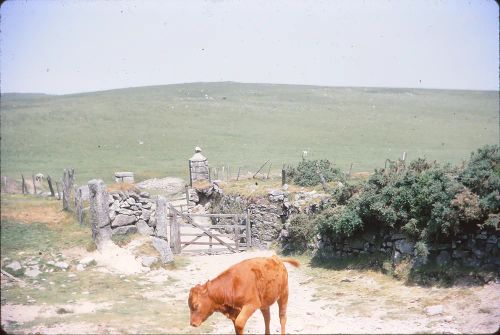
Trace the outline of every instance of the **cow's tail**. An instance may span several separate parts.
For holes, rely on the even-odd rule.
[[[283,262],[286,262],[294,266],[294,267],[298,267],[300,266],[300,262],[298,260],[291,258],[281,258],[282,263]]]

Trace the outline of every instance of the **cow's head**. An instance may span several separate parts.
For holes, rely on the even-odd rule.
[[[208,294],[208,282],[203,285],[196,285],[195,287],[191,288],[189,296],[188,303],[190,310],[190,322],[191,326],[197,327],[209,317],[214,311],[213,307],[213,303]]]

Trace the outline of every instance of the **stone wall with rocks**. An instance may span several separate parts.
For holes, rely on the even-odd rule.
[[[340,258],[380,253],[388,255],[395,264],[404,259],[410,259],[413,265],[417,266],[429,261],[434,262],[438,265],[460,265],[474,267],[494,267],[500,272],[500,231],[490,230],[480,230],[473,234],[463,234],[454,240],[447,243],[428,245],[429,256],[424,260],[415,249],[415,243],[407,239],[405,235],[397,232],[388,232],[384,234],[366,233],[359,237],[342,241],[331,241],[325,237],[318,235],[310,245],[317,255],[328,258]],[[331,195],[310,191],[289,192],[287,185],[280,189],[270,190],[266,196],[248,198],[237,195],[226,195],[215,180],[209,187],[197,190],[199,197],[212,208],[212,212],[233,213],[242,213],[247,210],[250,212],[252,247],[265,248],[276,242],[281,242],[284,249],[288,247],[286,241],[288,223],[291,216],[300,213],[314,213],[330,205]]]
[[[380,253],[389,255],[395,265],[405,259],[410,259],[414,266],[418,266],[428,262],[435,262],[438,266],[451,265],[459,265],[477,268],[482,267],[496,268],[500,272],[500,231],[492,230],[479,230],[472,234],[462,234],[448,243],[438,243],[428,245],[429,256],[425,258],[421,257],[415,247],[415,243],[407,239],[404,234],[396,233],[389,233],[381,235],[371,234],[365,234],[361,237],[344,241],[331,241],[324,237],[317,236],[316,251],[319,256],[329,258],[339,258]]]
[[[319,193],[315,191],[304,191],[293,194],[289,193],[287,185],[280,189],[269,190],[267,195],[252,198],[235,195],[225,194],[223,190],[219,187],[218,182],[214,181],[210,186],[202,189],[197,189],[199,199],[202,199],[206,208],[211,207],[211,211],[215,213],[244,213],[248,211],[250,218],[252,242],[252,247],[262,248],[266,248],[279,240],[281,235],[286,227],[290,215],[300,213],[309,213],[317,211],[328,203],[330,199],[329,195]]]
[[[137,193],[133,191],[118,191],[109,194],[109,217],[111,224],[111,231],[113,235],[120,234],[125,234],[138,232],[144,235],[155,235],[156,221],[155,213],[156,211],[156,203],[151,198],[148,192],[143,192]]]

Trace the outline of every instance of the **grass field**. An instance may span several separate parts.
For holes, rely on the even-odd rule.
[[[341,88],[283,85],[223,83],[195,83],[189,84],[135,88],[61,96],[15,94],[3,94],[1,101],[1,167],[3,175],[19,178],[21,173],[41,172],[59,177],[66,166],[75,168],[77,182],[84,183],[93,178],[101,178],[108,182],[112,180],[114,171],[135,171],[137,180],[170,175],[187,177],[187,161],[196,145],[201,146],[211,165],[229,164],[235,174],[239,166],[244,171],[256,171],[261,164],[269,159],[277,171],[283,163],[299,162],[303,150],[309,150],[308,158],[328,158],[344,171],[353,163],[353,171],[369,171],[384,164],[385,158],[396,159],[406,150],[409,159],[423,157],[456,163],[468,158],[471,151],[485,144],[496,144],[499,140],[499,101],[498,92],[403,89]]]

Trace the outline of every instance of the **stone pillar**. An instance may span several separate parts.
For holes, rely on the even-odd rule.
[[[73,189],[74,177],[74,169],[64,169],[64,173],[62,181],[63,185],[63,200],[62,198],[63,206],[63,210],[67,211],[71,211],[70,204],[70,199],[71,193]]]
[[[110,240],[111,234],[111,229],[109,215],[109,203],[108,205],[109,197],[104,182],[98,179],[94,179],[88,182],[90,203],[90,214],[92,233],[93,239],[99,250],[101,247],[103,242]]]
[[[166,201],[165,197],[161,196],[158,196],[156,203],[156,236],[163,239],[167,240],[167,228],[166,207]]]
[[[195,153],[189,160],[189,164],[190,186],[197,180],[209,180],[209,170],[207,158],[204,157],[201,153],[201,148],[197,147],[195,149]]]
[[[167,239],[167,230],[166,207],[166,201],[165,197],[158,195],[156,203],[156,236],[152,236],[153,247],[159,252],[161,261],[163,264],[169,263],[174,261],[173,255]]]

